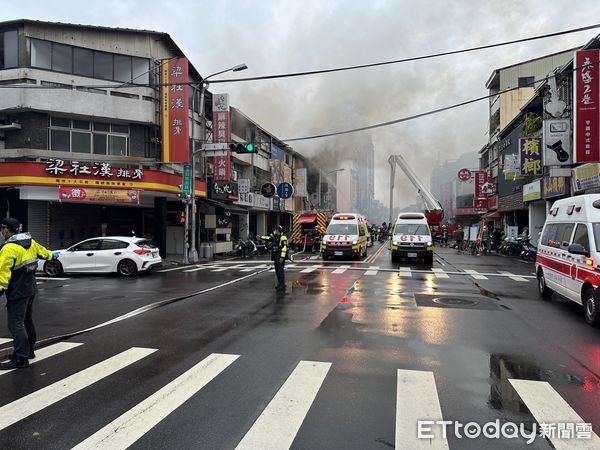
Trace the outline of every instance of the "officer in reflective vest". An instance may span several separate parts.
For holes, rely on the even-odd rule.
[[[286,287],[285,284],[285,275],[284,270],[288,249],[287,238],[283,233],[283,228],[279,225],[277,225],[270,236],[261,236],[261,239],[271,243],[271,257],[274,262],[274,266],[278,283],[276,287],[277,291],[284,291]]]

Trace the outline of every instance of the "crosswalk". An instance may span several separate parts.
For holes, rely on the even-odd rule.
[[[384,268],[377,266],[354,264],[340,264],[342,265],[289,263],[285,267],[286,271],[310,274],[319,271],[325,271],[334,275],[340,275],[350,271],[358,271],[367,276],[375,276],[381,274],[395,274],[403,278],[410,278],[418,276],[429,275],[439,280],[459,276],[471,278],[477,280],[487,280],[491,278],[504,278],[519,282],[527,282],[536,278],[533,274],[516,274],[508,271],[488,272],[479,272],[473,269],[457,270],[451,270],[439,268],[423,269],[416,269],[408,267],[390,268]],[[161,270],[157,272],[167,272],[180,271],[184,273],[194,273],[202,271],[216,273],[229,271],[252,272],[267,269],[274,272],[272,264],[264,263],[224,264],[214,263],[212,264],[201,264],[193,266],[182,266]]]
[[[80,437],[74,449],[124,449],[130,447],[226,371],[240,370],[235,362],[245,357],[234,354],[212,353],[162,386],[144,399],[108,419],[105,425],[101,425],[87,437]],[[236,449],[290,449],[307,417],[319,407],[317,400],[326,380],[335,369],[335,364],[329,362],[300,360],[290,374],[283,373],[281,379],[282,385],[272,397],[265,400],[266,405],[252,421],[247,421]],[[109,383],[102,383],[125,369],[142,371],[139,362],[161,357],[158,349],[132,347],[106,359],[1,406],[0,411],[0,431],[25,419],[36,415],[85,389],[111,389]],[[398,369],[389,375],[396,377],[395,409],[389,412],[395,415],[394,435],[396,448],[408,448],[449,449],[448,438],[441,427],[431,429],[434,438],[419,438],[417,431],[419,421],[435,422],[449,420],[444,415],[444,404],[440,402],[435,374],[431,371]],[[530,411],[538,424],[559,423],[581,424],[585,422],[548,382],[507,378],[507,383],[513,387],[515,394]],[[589,438],[565,440],[561,435],[547,437],[555,448],[600,448],[600,438],[590,430]],[[31,362],[37,363],[52,357],[69,357],[70,351],[84,344],[78,343],[62,342],[38,350],[38,357]],[[68,410],[60,414],[75,414]]]

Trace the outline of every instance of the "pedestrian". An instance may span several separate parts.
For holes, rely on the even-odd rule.
[[[448,246],[448,229],[446,224],[444,224],[443,226],[442,224],[442,229],[441,246],[446,247]]]
[[[496,227],[492,234],[494,244],[494,248],[496,252],[496,253],[500,253],[500,249],[502,242],[502,233],[500,229]]]
[[[454,233],[454,238],[456,242],[459,253],[462,249],[462,243],[464,239],[464,231],[461,225],[459,225],[457,229]]]
[[[486,253],[490,251],[489,245],[490,241],[490,233],[488,227],[484,225],[483,229],[482,238],[482,243],[483,249]]]
[[[277,225],[270,236],[262,236],[261,239],[271,243],[271,257],[274,262],[274,266],[278,284],[275,288],[279,291],[283,291],[286,289],[285,280],[285,274],[284,270],[285,266],[285,261],[287,256],[288,250],[287,238],[283,233],[283,228],[279,225]]]
[[[7,310],[8,328],[13,338],[13,352],[8,362],[0,363],[0,370],[8,370],[18,368],[24,368],[29,366],[29,359],[35,358],[34,348],[36,341],[36,334],[32,316],[32,307],[37,292],[37,288],[35,275],[38,263],[38,257],[48,260],[58,258],[59,253],[50,251],[32,239],[30,234],[20,232],[21,225],[18,220],[9,217],[4,219],[0,222],[1,233],[6,241],[0,252],[0,293],[5,293],[7,301]]]

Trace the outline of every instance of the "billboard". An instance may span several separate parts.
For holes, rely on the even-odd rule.
[[[213,143],[231,143],[231,130],[229,98],[228,94],[213,94]],[[226,155],[213,157],[213,177],[214,181],[231,181],[231,155],[229,147],[227,146]]]
[[[534,176],[543,175],[542,159],[541,152],[541,139],[537,138],[519,138],[519,174],[523,176]]]
[[[598,63],[600,59],[600,49],[575,51],[574,60],[574,95],[573,99],[574,105],[574,150],[576,163],[599,162],[600,158],[600,74]]]
[[[189,121],[188,117],[189,109],[189,89],[188,60],[184,57],[175,58],[162,60],[162,76],[163,80],[162,93],[162,145],[163,153],[161,161],[175,163],[190,163]]]
[[[101,189],[94,188],[72,187],[59,187],[59,201],[76,202],[88,202],[111,203],[116,203],[139,204],[140,200],[140,191],[138,190]]]
[[[570,119],[551,119],[544,120],[543,133],[543,161],[545,166],[559,166],[572,164],[571,128]]]

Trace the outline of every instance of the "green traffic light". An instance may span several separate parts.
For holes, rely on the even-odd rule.
[[[247,152],[253,152],[254,148],[253,144],[247,144],[246,147]]]

